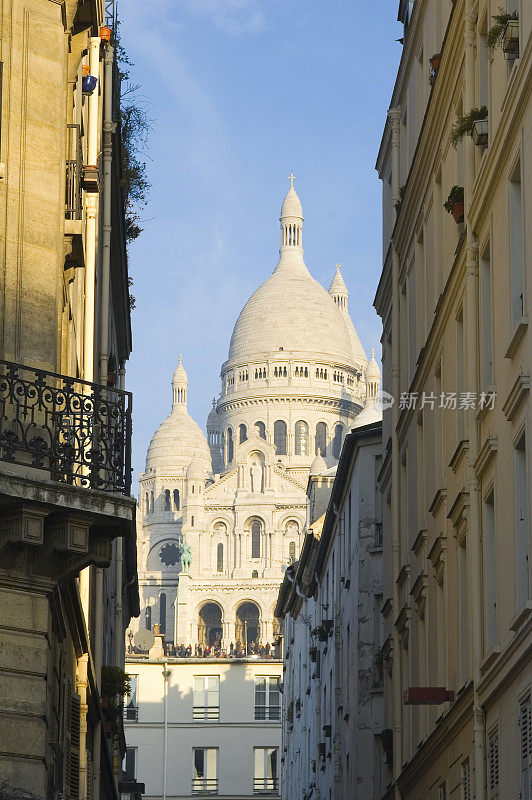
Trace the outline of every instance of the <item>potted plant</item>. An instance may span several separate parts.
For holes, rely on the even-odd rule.
[[[436,76],[439,68],[441,57],[440,53],[435,53],[429,60],[430,66],[431,64],[431,69],[429,79],[430,85],[433,86],[435,82]]]
[[[488,110],[485,105],[480,108],[472,108],[469,113],[459,118],[453,126],[451,133],[451,143],[455,148],[465,135],[473,136],[477,121],[485,121],[486,135],[486,141],[481,144],[487,143],[487,126]]]
[[[101,26],[99,29],[99,34],[100,38],[102,41],[109,42],[111,38],[112,34],[112,29],[109,27],[105,26]]]
[[[115,666],[103,665],[101,669],[101,690],[102,706],[112,706],[117,704],[117,698],[121,698],[130,692],[130,679],[128,674],[118,667]]]
[[[464,221],[464,189],[460,186],[453,186],[449,195],[444,205],[445,210],[449,213],[451,213],[457,224],[458,224]]]
[[[493,57],[493,53],[496,46],[500,44],[504,52],[514,59],[519,55],[519,17],[518,10],[510,13],[502,13],[493,16],[494,23],[487,33],[487,43],[491,59]]]

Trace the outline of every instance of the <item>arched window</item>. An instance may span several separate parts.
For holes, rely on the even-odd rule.
[[[228,427],[227,432],[227,463],[232,463],[234,455],[233,434],[232,429]]]
[[[166,594],[161,592],[160,597],[160,633],[165,634],[166,632]]]
[[[154,511],[154,494],[153,489],[150,494],[150,508],[152,514]]]
[[[149,512],[149,496],[147,491],[145,494],[145,514],[148,514]]]
[[[258,571],[253,569],[251,577],[254,578],[258,578]]]
[[[147,606],[145,612],[145,622],[146,628],[147,630],[151,630],[152,622],[151,610],[151,606]]]
[[[296,545],[295,541],[291,541],[289,544],[289,562],[290,564],[294,563],[294,562],[296,558]]]
[[[174,506],[176,511],[180,511],[180,496],[179,489],[174,489],[173,494]]]
[[[305,421],[301,420],[296,422],[295,427],[295,454],[298,455],[309,456],[309,426]]]
[[[339,459],[341,454],[343,434],[343,427],[341,424],[337,424],[335,428],[334,436],[332,445],[333,449],[333,456],[335,459]]]
[[[264,439],[265,441],[266,437],[266,428],[264,423],[260,421],[259,421],[255,423],[255,427],[260,438]]]
[[[194,517],[192,514],[191,519],[191,527],[195,526],[194,525]]]
[[[260,626],[260,614],[259,609],[255,603],[251,602],[245,602],[237,609],[235,634],[237,640],[245,645],[245,652],[250,653],[249,648],[254,645],[257,645],[261,635]]]
[[[251,527],[251,558],[260,558],[261,554],[261,537],[262,527],[260,522],[254,521]]]
[[[198,642],[203,645],[215,646],[220,644],[222,639],[223,633],[222,610],[216,603],[210,602],[204,605],[199,612],[198,629]]]
[[[245,424],[240,424],[239,427],[239,443],[241,444],[247,440],[247,429]]]
[[[170,511],[171,509],[171,505],[170,490],[166,489],[164,493],[164,510],[166,511]]]
[[[274,424],[274,443],[276,450],[276,455],[286,455],[287,449],[287,427],[286,423],[282,420],[277,420]]]
[[[315,450],[315,454],[324,457],[326,454],[327,432],[327,427],[325,423],[319,422],[316,426]]]
[[[224,544],[220,543],[217,546],[217,571],[222,573],[223,569],[223,545]]]

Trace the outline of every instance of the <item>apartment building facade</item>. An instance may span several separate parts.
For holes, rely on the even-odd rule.
[[[126,668],[131,677],[132,690],[124,708],[125,728],[127,742],[126,771],[134,777],[141,776],[146,788],[146,795],[153,798],[193,798],[197,796],[217,796],[232,800],[265,796],[274,798],[279,796],[282,660],[253,657],[234,658],[157,657],[153,648],[148,656],[134,655],[127,657]]]
[[[385,552],[384,604],[385,638],[381,652],[384,667],[386,728],[393,745],[385,797],[489,799],[531,796],[531,692],[532,600],[530,568],[532,480],[530,433],[532,421],[529,397],[531,348],[528,313],[532,276],[530,206],[532,135],[532,6],[527,1],[457,0],[453,3],[419,0],[399,3],[399,17],[404,25],[404,47],[377,163],[383,186],[383,271],[374,303],[383,322],[383,388],[394,396],[395,405],[384,413],[381,475]]]
[[[1,20],[0,285],[0,784],[8,797],[29,791],[34,797],[118,798],[121,754],[125,751],[122,727],[101,712],[101,665],[124,666],[124,632],[132,616],[139,614],[135,532],[135,500],[130,496],[131,396],[124,389],[125,363],[132,348],[117,106],[120,88],[112,41],[113,5],[99,0],[52,3],[41,0],[11,0],[1,8]]]
[[[361,424],[346,436],[337,468],[327,469],[314,464],[308,484],[309,522],[299,560],[287,569],[279,594],[276,613],[280,620],[284,644],[282,783],[282,800],[309,800],[313,798],[376,800],[381,797],[384,787],[386,733],[384,737],[382,664],[379,659],[382,624],[382,530],[377,479],[381,462],[381,412],[370,414],[367,406],[359,416]]]

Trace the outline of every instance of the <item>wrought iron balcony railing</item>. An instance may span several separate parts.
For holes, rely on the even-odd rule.
[[[138,721],[138,714],[139,710],[138,706],[131,705],[123,706],[123,716],[125,721]]]
[[[254,795],[269,794],[277,794],[279,790],[279,782],[277,778],[254,778],[253,793]]]
[[[280,721],[280,706],[267,706],[255,705],[255,720],[260,721]]]
[[[192,795],[214,795],[218,793],[218,778],[205,778],[192,778]]]
[[[48,472],[51,480],[86,488],[129,495],[131,486],[131,456],[132,398],[129,392],[109,388],[70,377],[0,360],[0,460]]]
[[[206,722],[219,721],[220,711],[219,706],[210,706],[206,707],[194,706],[193,709],[193,720],[200,722]]]

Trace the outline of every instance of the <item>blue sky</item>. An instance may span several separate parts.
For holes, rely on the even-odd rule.
[[[312,274],[327,288],[339,260],[350,292],[350,312],[366,350],[379,345],[380,325],[372,306],[381,266],[381,187],[374,166],[401,50],[396,0],[374,0],[370,5],[359,0],[149,0],[125,0],[119,6],[122,41],[135,65],[132,73],[153,124],[147,154],[151,196],[143,215],[144,232],[130,250],[130,268],[138,307],[133,312],[133,354],[128,366],[127,388],[134,392],[134,477],[143,467],[147,445],[156,427],[170,412],[170,379],[180,352],[189,377],[189,411],[202,427],[220,385],[219,372],[227,352],[233,325],[246,300],[274,269],[278,257],[280,208],[292,169],[303,206],[305,260]]]

